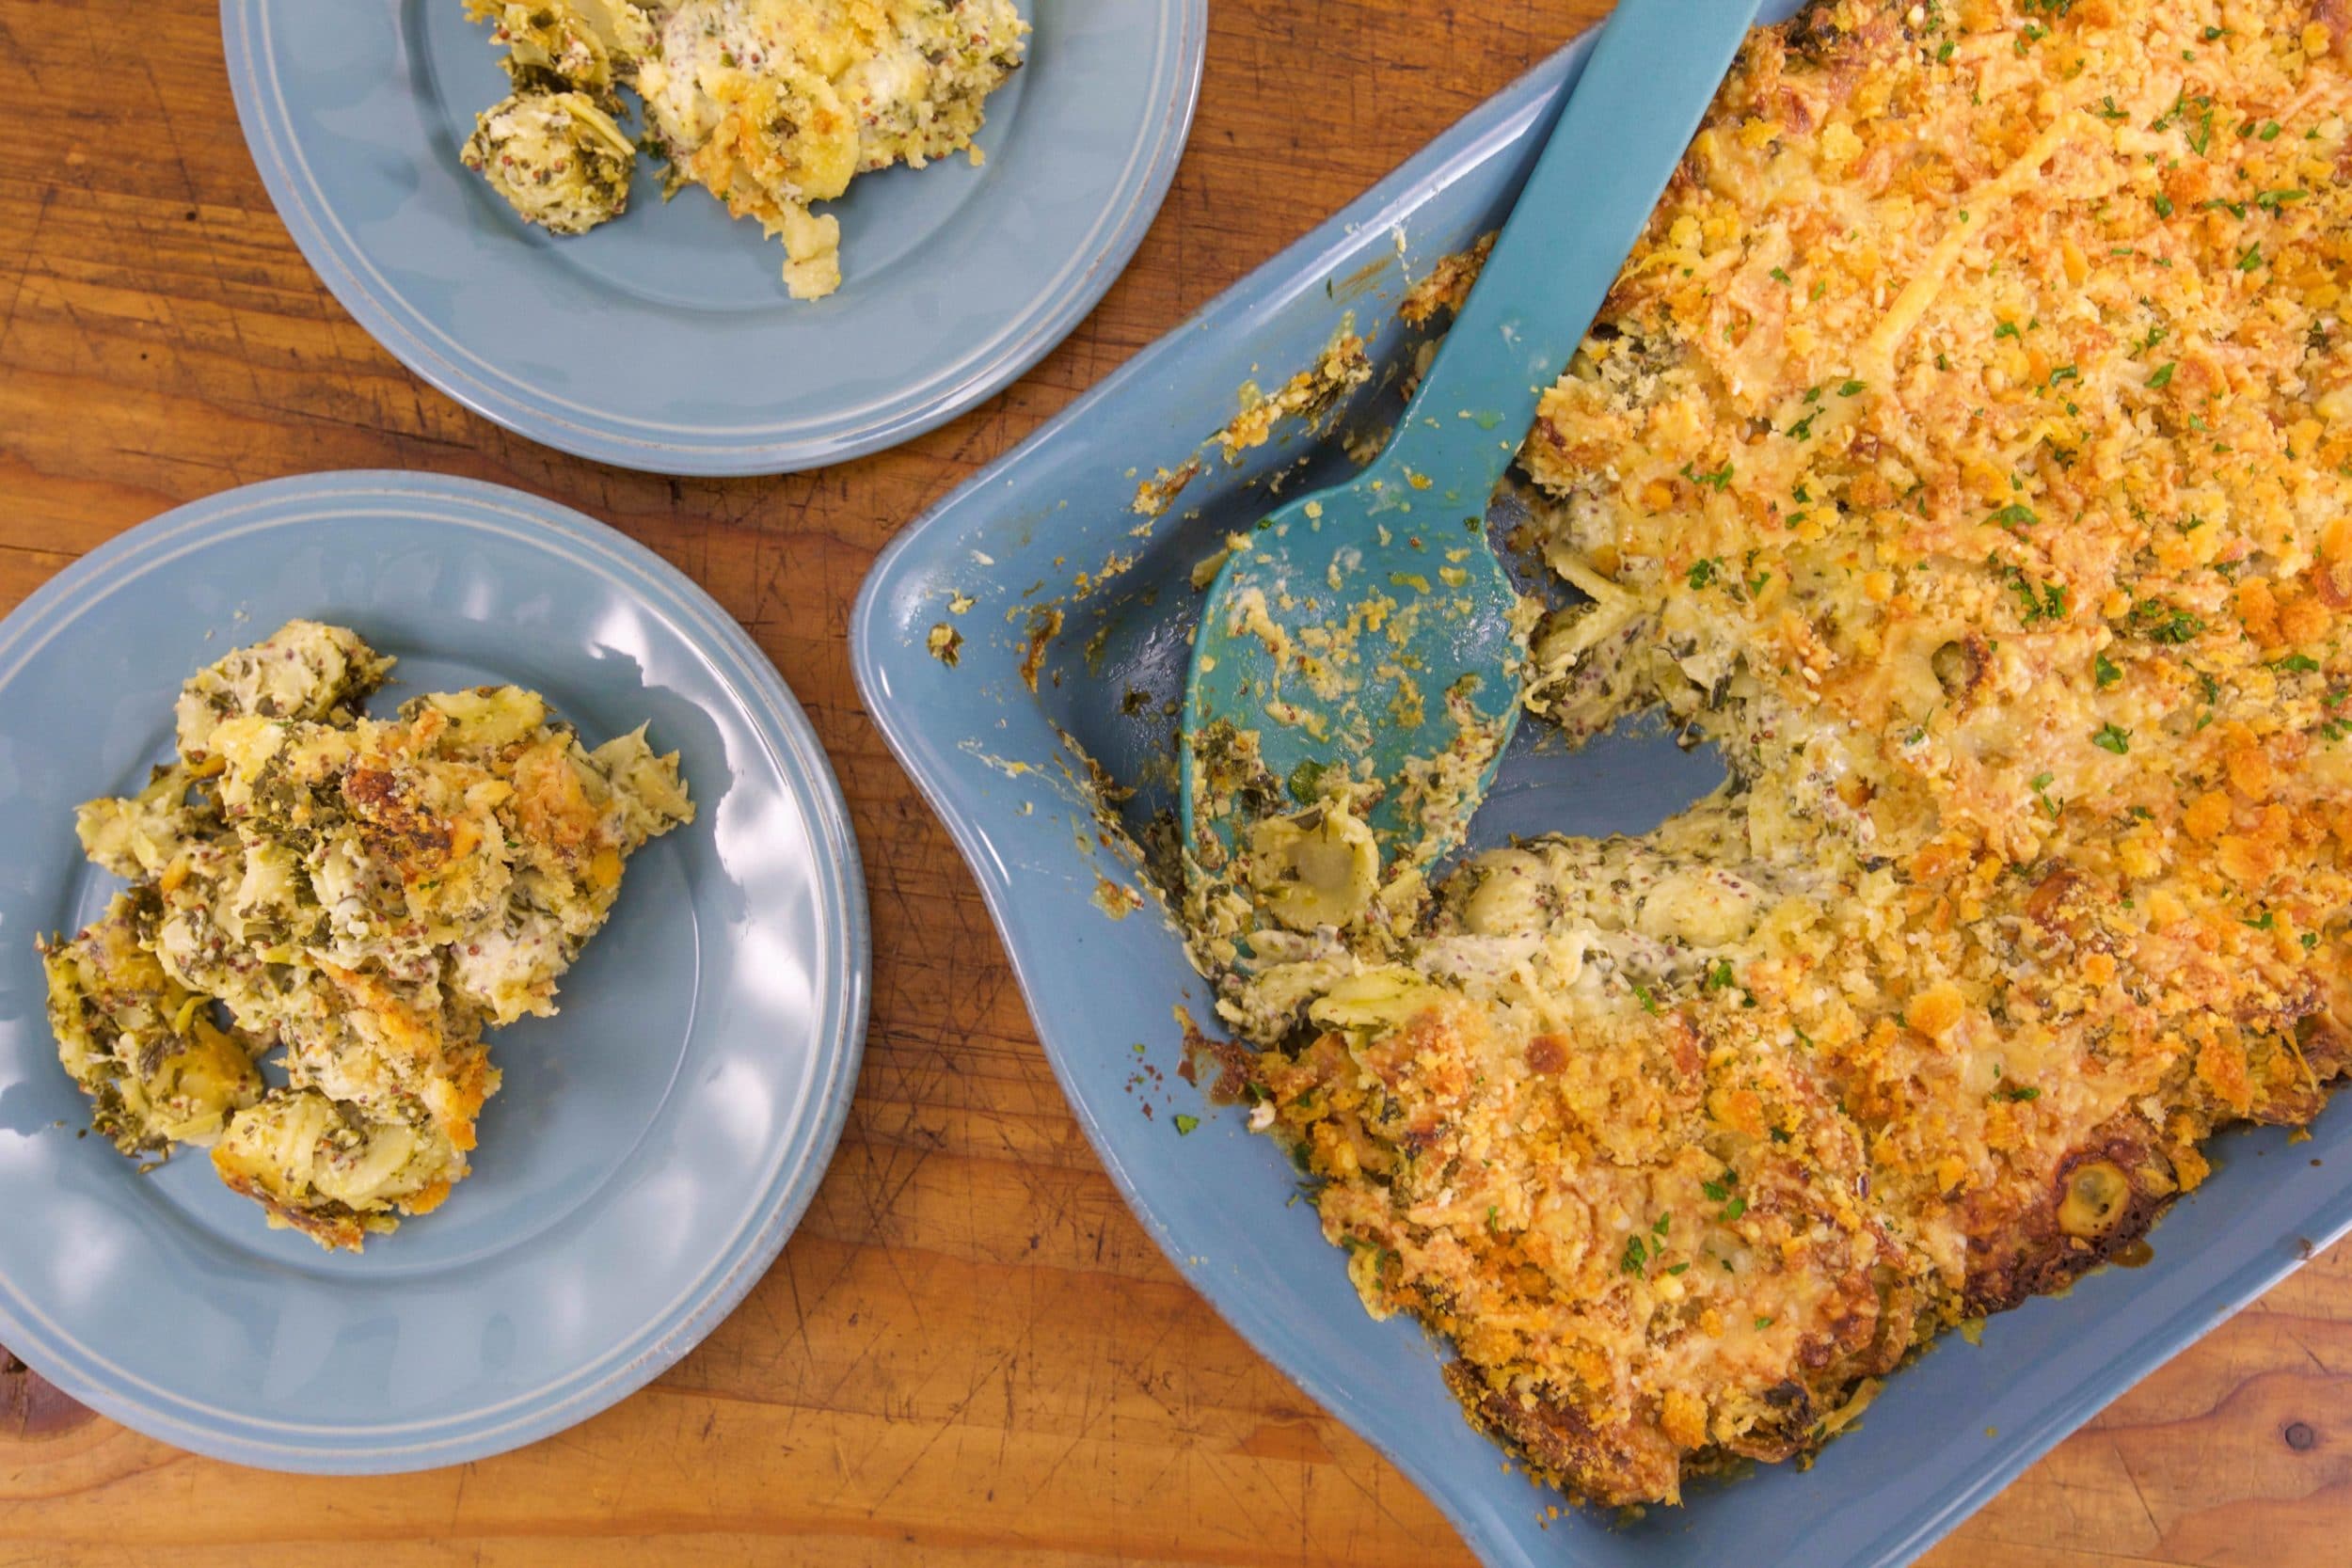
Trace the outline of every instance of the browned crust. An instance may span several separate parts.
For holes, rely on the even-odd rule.
[[[361,1251],[367,1229],[355,1213],[345,1208],[330,1211],[297,1208],[282,1201],[250,1179],[223,1171],[220,1176],[226,1186],[262,1205],[274,1217],[331,1250]]]
[[[1969,1312],[1980,1315],[2009,1309],[2033,1296],[2061,1290],[2089,1270],[2116,1257],[2145,1236],[2179,1190],[2172,1162],[2158,1147],[2153,1132],[2141,1117],[2128,1113],[2108,1122],[2058,1160],[2046,1180],[2035,1186],[2020,1183],[1973,1194],[1965,1208],[1970,1262],[1963,1299]],[[2119,1220],[2102,1238],[2071,1236],[2060,1227],[2058,1215],[2072,1178],[2079,1168],[2105,1160],[2125,1174],[2131,1188]]]
[[[2336,57],[2352,65],[2352,0],[2312,0],[2312,14],[2313,20],[2328,31]]]
[[[1630,1424],[1597,1432],[1573,1407],[1558,1402],[1521,1399],[1487,1386],[1474,1368],[1457,1360],[1444,1367],[1445,1379],[1474,1426],[1506,1443],[1546,1477],[1561,1478],[1581,1499],[1620,1507],[1657,1499],[1678,1500],[1680,1456],[1674,1444],[1651,1424]]]

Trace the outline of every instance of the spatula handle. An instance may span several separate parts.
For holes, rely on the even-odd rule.
[[[1607,23],[1481,275],[1375,473],[1412,487],[1469,515],[1481,512],[1533,422],[1542,392],[1555,381],[1584,336],[1676,167],[1758,9],[1759,0],[1621,0]]]

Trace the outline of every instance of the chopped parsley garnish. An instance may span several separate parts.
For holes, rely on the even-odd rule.
[[[1627,1275],[1638,1275],[1644,1273],[1648,1256],[1647,1249],[1642,1237],[1637,1234],[1629,1237],[1620,1263],[1621,1272]]]
[[[1173,1118],[1174,1127],[1180,1135],[1188,1135],[1200,1126],[1200,1117],[1187,1114],[1178,1114]]]
[[[1311,803],[1319,797],[1321,782],[1327,770],[1326,766],[1311,759],[1300,763],[1294,769],[1286,782],[1286,787],[1295,800],[1303,804]]]
[[[1686,463],[1681,471],[1682,476],[1695,483],[1708,485],[1720,492],[1726,489],[1731,480],[1733,471],[1730,464],[1727,460],[1721,469],[1708,473],[1701,473],[1695,470],[1695,463]]]
[[[2258,243],[2249,246],[2236,261],[2235,265],[2238,270],[2249,272],[2264,264]]]
[[[2020,601],[2021,620],[2029,626],[2044,620],[2063,620],[2069,609],[2067,587],[2061,584],[2036,584],[2019,569],[2011,568],[2008,577],[2009,585]]]
[[[1670,1228],[1671,1212],[1661,1214],[1654,1221],[1651,1228],[1654,1233],[1662,1236],[1667,1234]]]
[[[2051,372],[2045,382],[2045,388],[2053,388],[2065,380],[2080,380],[2080,372],[2074,363],[2058,367]]]
[[[1854,397],[1866,389],[1866,383],[1858,379],[1848,379],[1837,389],[1837,394],[1842,397]]]
[[[2044,771],[2028,782],[2042,808],[2053,822],[2062,818],[2065,808],[2064,801],[2050,799],[2045,792],[2050,784],[2054,781],[2054,774]]]
[[[2004,321],[1997,325],[1994,334],[1994,340],[1998,341],[2003,338],[2023,338],[2020,330],[2015,323]]]
[[[2168,218],[2173,214],[2175,208],[2170,198],[2165,195],[2159,194],[2152,198],[2152,204],[2159,218]]]
[[[1759,1316],[1755,1319],[1754,1325],[1758,1332],[1770,1328],[1775,1320],[1768,1316]]]
[[[1704,1180],[1702,1184],[1702,1190],[1706,1196],[1718,1203],[1725,1202],[1730,1196],[1729,1189],[1722,1183],[1712,1180]]]
[[[1660,1011],[1657,1001],[1647,987],[1638,981],[1631,986],[1634,994],[1645,1011],[1654,1015]]]
[[[2317,661],[2300,653],[2291,655],[2273,665],[2273,669],[2295,673],[2310,673],[2318,671],[2321,667]]]
[[[2242,918],[2242,924],[2256,929],[2267,931],[2276,928],[2275,911],[2265,911],[2259,918]]]
[[[2307,198],[2310,192],[2300,188],[2283,188],[2265,191],[2257,195],[2253,202],[2257,206],[2276,213],[2287,203]]]
[[[2034,509],[2022,503],[2011,503],[1994,513],[1988,521],[2004,528],[2012,530],[2036,526],[2041,520]]]
[[[2091,736],[2092,744],[2116,755],[2128,754],[2130,733],[2109,721]]]
[[[1735,1222],[1746,1212],[1748,1205],[1744,1197],[1734,1196],[1719,1212],[1718,1219],[1725,1223]]]
[[[1793,279],[1784,269],[1778,266],[1773,266],[1770,271],[1770,276],[1784,286],[1793,286]]]
[[[1719,958],[1709,968],[1707,974],[1705,984],[1707,990],[1711,990],[1728,988],[1735,984],[1735,977],[1732,966],[1728,960]]]
[[[1692,590],[1702,590],[1709,586],[1715,579],[1718,564],[1714,558],[1702,558],[1692,563],[1686,573],[1686,580]]]
[[[2000,1097],[2012,1102],[2031,1101],[2038,1099],[2042,1092],[2038,1086],[2011,1085],[2000,1090]]]
[[[2178,608],[2163,600],[2148,600],[2136,603],[2132,614],[2133,629],[2158,643],[2176,645],[2191,641],[2207,628],[2203,620],[2192,612]]]
[[[2145,385],[2151,389],[2161,389],[2170,383],[2178,361],[2169,361],[2153,372]]]
[[[2094,679],[2099,688],[2104,689],[2120,681],[2123,672],[2103,653],[2094,656]]]

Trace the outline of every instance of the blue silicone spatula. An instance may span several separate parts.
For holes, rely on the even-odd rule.
[[[1760,0],[1622,0],[1609,20],[1504,230],[1381,456],[1348,483],[1295,500],[1264,519],[1227,559],[1211,589],[1192,656],[1183,716],[1182,811],[1196,865],[1224,866],[1252,820],[1275,809],[1308,810],[1331,780],[1383,781],[1387,791],[1366,815],[1384,863],[1424,863],[1453,847],[1467,816],[1401,783],[1443,756],[1483,794],[1517,719],[1521,642],[1514,584],[1487,541],[1484,513],[1534,420],[1540,399],[1574,354],[1677,164],[1756,12]],[[1235,736],[1255,736],[1255,752],[1236,755]]]

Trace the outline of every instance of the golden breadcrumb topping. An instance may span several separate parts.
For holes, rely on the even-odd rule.
[[[1577,359],[1548,396],[1522,459],[1541,493],[1523,542],[1583,593],[1536,629],[1529,705],[1579,738],[1655,707],[1717,743],[1730,765],[1724,790],[1641,839],[1546,838],[1476,858],[1405,916],[1391,895],[1314,930],[1263,928],[1224,945],[1223,1018],[1263,1049],[1248,1068],[1259,1122],[1304,1145],[1325,1225],[1374,1310],[1414,1312],[1459,1351],[1450,1375],[1471,1413],[1571,1491],[1606,1503],[1673,1501],[1692,1472],[1804,1452],[1851,1419],[1883,1373],[1945,1327],[2049,1291],[2128,1247],[2209,1169],[2199,1144],[2228,1122],[2304,1123],[2352,1058],[2345,929],[2352,882],[2352,352],[2343,305],[2352,276],[2351,9],[2334,0],[1829,0],[1751,38]]]

